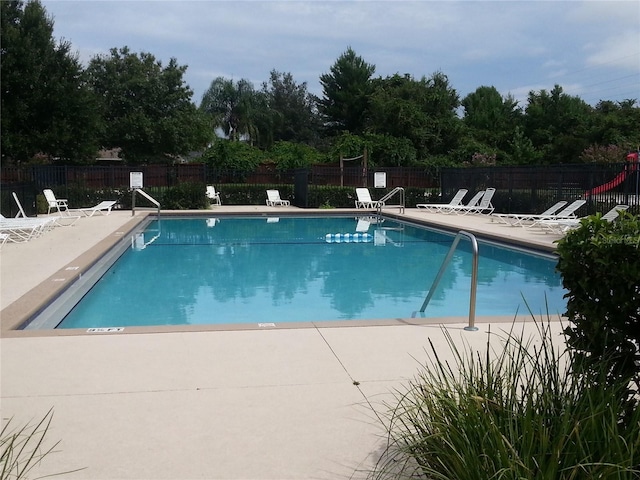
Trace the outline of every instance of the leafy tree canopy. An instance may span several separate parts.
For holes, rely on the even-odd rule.
[[[262,92],[256,91],[252,83],[245,79],[235,81],[222,77],[218,77],[212,81],[209,88],[203,96],[200,109],[211,117],[216,128],[220,128],[228,139],[236,141],[245,140],[252,144],[259,144],[261,135],[269,136],[270,132],[269,118],[266,99]]]
[[[277,141],[269,151],[270,157],[277,165],[278,170],[288,170],[298,168],[305,168],[315,164],[322,163],[324,156],[312,147],[304,144],[285,141]]]
[[[101,101],[101,111],[105,126],[101,139],[103,146],[108,148],[121,147],[123,156],[130,162],[171,161],[173,157],[200,148],[208,143],[212,136],[206,117],[199,112],[191,101],[192,92],[182,79],[187,67],[178,65],[173,57],[165,68],[152,54],[143,52],[139,54],[130,52],[127,46],[119,49],[111,49],[110,54],[105,56],[99,55],[92,59],[87,70],[89,81],[94,92]]]
[[[460,122],[456,115],[456,110],[459,105],[459,97],[444,74],[436,72],[430,78],[424,77],[417,81],[407,74],[403,76],[397,74],[386,78],[379,78],[372,81],[373,90],[369,104],[368,130],[375,133],[408,139],[415,150],[417,157],[423,158],[430,154],[446,153],[453,149],[458,141]]]
[[[549,92],[543,89],[538,92],[530,92],[524,118],[525,133],[536,148],[541,150],[545,163],[555,164],[562,163],[576,163],[581,153],[589,144],[588,140],[589,120],[592,113],[592,108],[578,97],[565,94],[561,86],[557,85]]]
[[[291,141],[311,144],[316,143],[320,124],[318,120],[317,109],[317,99],[307,91],[307,86],[306,82],[299,84],[295,82],[291,73],[283,73],[272,69],[268,82],[263,83],[263,92],[267,98],[267,102],[271,115],[272,138],[274,142],[283,141]]]
[[[223,171],[240,172],[246,174],[253,172],[264,159],[264,154],[261,150],[246,143],[218,138],[212,144],[205,152],[203,156],[205,162]]]
[[[53,21],[39,2],[35,0],[25,4],[21,1],[0,1],[1,23],[0,27],[1,105],[1,136],[3,161],[24,162],[39,154],[68,163],[93,157],[98,145],[96,136],[100,120],[96,113],[94,98],[84,83],[83,71],[76,55],[70,53],[70,43],[62,41],[56,44],[53,38]]]
[[[375,65],[366,62],[349,46],[346,51],[341,55],[330,69],[330,73],[326,73],[320,76],[320,82],[323,89],[323,97],[319,102],[320,113],[325,117],[328,130],[334,133],[345,130],[356,134],[361,133],[364,129],[366,118],[365,118],[372,90],[371,77],[375,71]]]

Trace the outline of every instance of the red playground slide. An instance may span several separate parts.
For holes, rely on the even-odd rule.
[[[589,198],[589,196],[599,194],[610,190],[621,184],[630,174],[638,169],[639,161],[639,152],[634,152],[627,155],[626,158],[627,163],[623,171],[610,181],[602,185],[593,188],[585,193],[585,198]]]

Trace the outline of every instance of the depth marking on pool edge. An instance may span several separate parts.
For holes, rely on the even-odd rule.
[[[276,327],[276,324],[274,323],[258,323],[258,327]]]
[[[96,328],[91,328],[87,329],[87,333],[103,333],[118,332],[122,332],[126,329],[123,327],[98,327]]]

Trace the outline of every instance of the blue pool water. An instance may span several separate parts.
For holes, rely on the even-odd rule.
[[[151,222],[144,232],[134,233],[126,250],[62,321],[58,328],[203,324],[272,323],[359,319],[406,318],[419,309],[453,241],[453,235],[387,219],[382,220],[324,216],[308,218],[210,218],[164,219]],[[566,304],[559,274],[555,270],[556,260],[552,257],[528,253],[479,241],[480,252],[476,315],[513,315],[531,310],[535,315],[549,311],[553,315],[564,312]],[[424,316],[468,316],[472,259],[470,243],[463,239]]]

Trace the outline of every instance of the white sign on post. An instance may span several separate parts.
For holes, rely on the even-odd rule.
[[[375,172],[374,175],[374,187],[377,188],[386,188],[386,172]]]
[[[143,188],[143,172],[130,172],[130,187],[132,190],[139,189]]]

